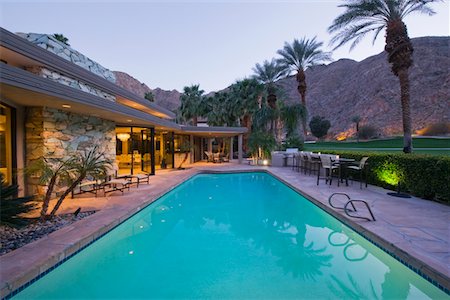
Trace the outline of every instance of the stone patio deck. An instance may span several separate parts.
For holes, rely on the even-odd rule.
[[[295,189],[300,191],[312,201],[382,247],[446,289],[450,291],[450,249],[449,245],[450,235],[450,207],[445,205],[413,197],[409,199],[395,198],[386,195],[386,190],[373,186],[361,189],[358,183],[348,186],[326,185],[323,180],[318,187],[316,183],[316,176],[299,174],[288,167],[283,168],[240,165],[232,163],[220,164],[197,163],[184,170],[160,171],[152,177],[149,185],[143,184],[138,188],[134,187],[123,195],[119,192],[112,193],[105,197],[86,197],[86,194],[77,196],[73,199],[66,199],[61,208],[59,213],[74,212],[79,206],[84,210],[99,210],[98,212],[34,242],[0,257],[0,296],[4,297],[65,259],[119,224],[184,181],[201,172],[255,171],[262,170],[267,171]],[[348,218],[341,210],[335,210],[329,207],[327,199],[334,192],[348,193],[352,199],[363,199],[368,201],[378,221],[374,222]]]

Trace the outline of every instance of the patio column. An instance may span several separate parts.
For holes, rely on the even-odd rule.
[[[243,136],[244,135],[240,134],[238,136],[238,158],[239,164],[241,164],[243,159]]]
[[[190,135],[190,164],[194,163],[194,136],[192,135]]]
[[[212,138],[208,138],[208,152],[212,153]]]
[[[229,159],[232,160],[233,160],[233,155],[234,151],[233,146],[234,137],[231,137],[230,140],[230,146],[229,150],[230,148],[230,152]]]

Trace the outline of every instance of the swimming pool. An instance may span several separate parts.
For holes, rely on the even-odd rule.
[[[205,174],[195,176],[167,194],[16,295],[16,299],[133,298],[313,298],[357,298],[436,299],[449,298],[446,294],[378,248],[272,176],[265,173],[240,173],[236,174]]]

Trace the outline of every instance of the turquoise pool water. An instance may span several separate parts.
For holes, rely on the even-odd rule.
[[[438,299],[449,298],[446,294],[273,177],[264,173],[243,173],[239,174],[199,175],[184,183],[16,295],[16,299],[84,299],[101,298],[105,299],[146,298],[208,298],[212,299],[233,298],[283,299],[287,298],[306,299],[382,298],[387,299]]]

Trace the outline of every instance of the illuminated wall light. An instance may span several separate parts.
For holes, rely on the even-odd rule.
[[[132,122],[132,120],[130,119],[125,120],[128,122]]]
[[[71,108],[71,105],[65,104],[63,104],[62,107],[65,108]]]
[[[269,162],[267,161],[269,160],[263,160],[263,165],[267,166]]]

